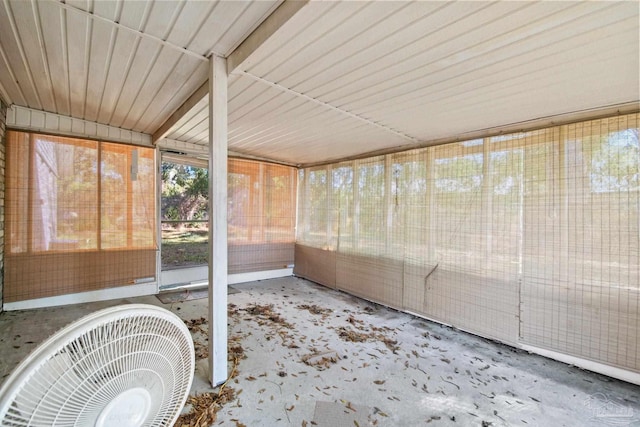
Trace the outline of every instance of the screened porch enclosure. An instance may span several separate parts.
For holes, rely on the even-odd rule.
[[[514,345],[530,345],[640,373],[638,330],[640,322],[640,149],[638,139],[638,113],[514,134],[491,137],[299,170],[299,202],[295,273],[328,286]]]

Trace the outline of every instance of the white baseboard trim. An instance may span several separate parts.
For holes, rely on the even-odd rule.
[[[271,279],[292,276],[293,274],[293,268],[287,268],[283,269],[271,270],[264,271],[244,273],[232,274],[228,276],[228,283],[229,285],[242,283],[254,281]]]
[[[194,283],[197,283],[208,280],[208,266],[203,266],[191,267],[160,271],[160,288],[163,289],[170,288],[177,285],[186,285]]]
[[[82,303],[134,297],[150,295],[155,295],[158,291],[158,286],[156,282],[155,282],[111,288],[100,290],[49,297],[13,302],[3,303],[3,310],[7,311],[22,310]]]
[[[524,350],[536,354],[587,370],[591,371],[622,380],[633,384],[640,385],[640,373],[633,372],[601,363],[584,359],[574,356],[568,355],[554,351],[541,348],[525,344],[519,343],[519,347]]]
[[[161,290],[166,291],[179,288],[196,288],[208,286],[208,266],[164,271],[162,273]],[[293,268],[286,268],[284,269],[270,270],[254,272],[232,274],[228,275],[228,285],[243,283],[247,282],[292,276],[293,274]],[[179,286],[172,286],[172,285],[182,284]]]

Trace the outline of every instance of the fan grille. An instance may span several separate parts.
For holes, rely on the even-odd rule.
[[[194,365],[193,343],[189,331],[177,316],[159,307],[135,304],[110,308],[90,315],[70,325],[46,341],[16,369],[1,391],[0,418],[4,426],[85,426],[89,425],[146,426],[172,425],[186,400],[193,379]],[[117,408],[108,405],[114,401],[119,402]]]

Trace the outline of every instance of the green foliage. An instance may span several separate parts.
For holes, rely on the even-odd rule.
[[[193,167],[187,165],[163,162],[161,171],[162,181],[162,218],[166,220],[180,220],[185,221],[192,220],[205,219],[208,205],[208,170],[204,168]]]
[[[611,192],[636,190],[640,189],[640,149],[638,135],[638,129],[629,129],[624,131],[613,133],[605,137],[595,145],[591,161],[591,187],[594,192]]]

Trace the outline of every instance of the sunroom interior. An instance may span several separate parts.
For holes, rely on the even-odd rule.
[[[226,326],[226,290],[228,283],[295,275],[373,302],[640,385],[640,86],[638,2],[417,2],[283,1],[235,2],[161,1],[6,1],[0,6],[0,76],[3,208],[2,308],[6,311],[158,293],[160,288],[179,283],[208,283],[212,320]],[[161,268],[160,164],[163,158],[209,168],[209,266],[167,272]],[[226,352],[219,353],[213,380],[218,385],[227,377]],[[226,336],[221,332],[210,340],[224,347]]]

